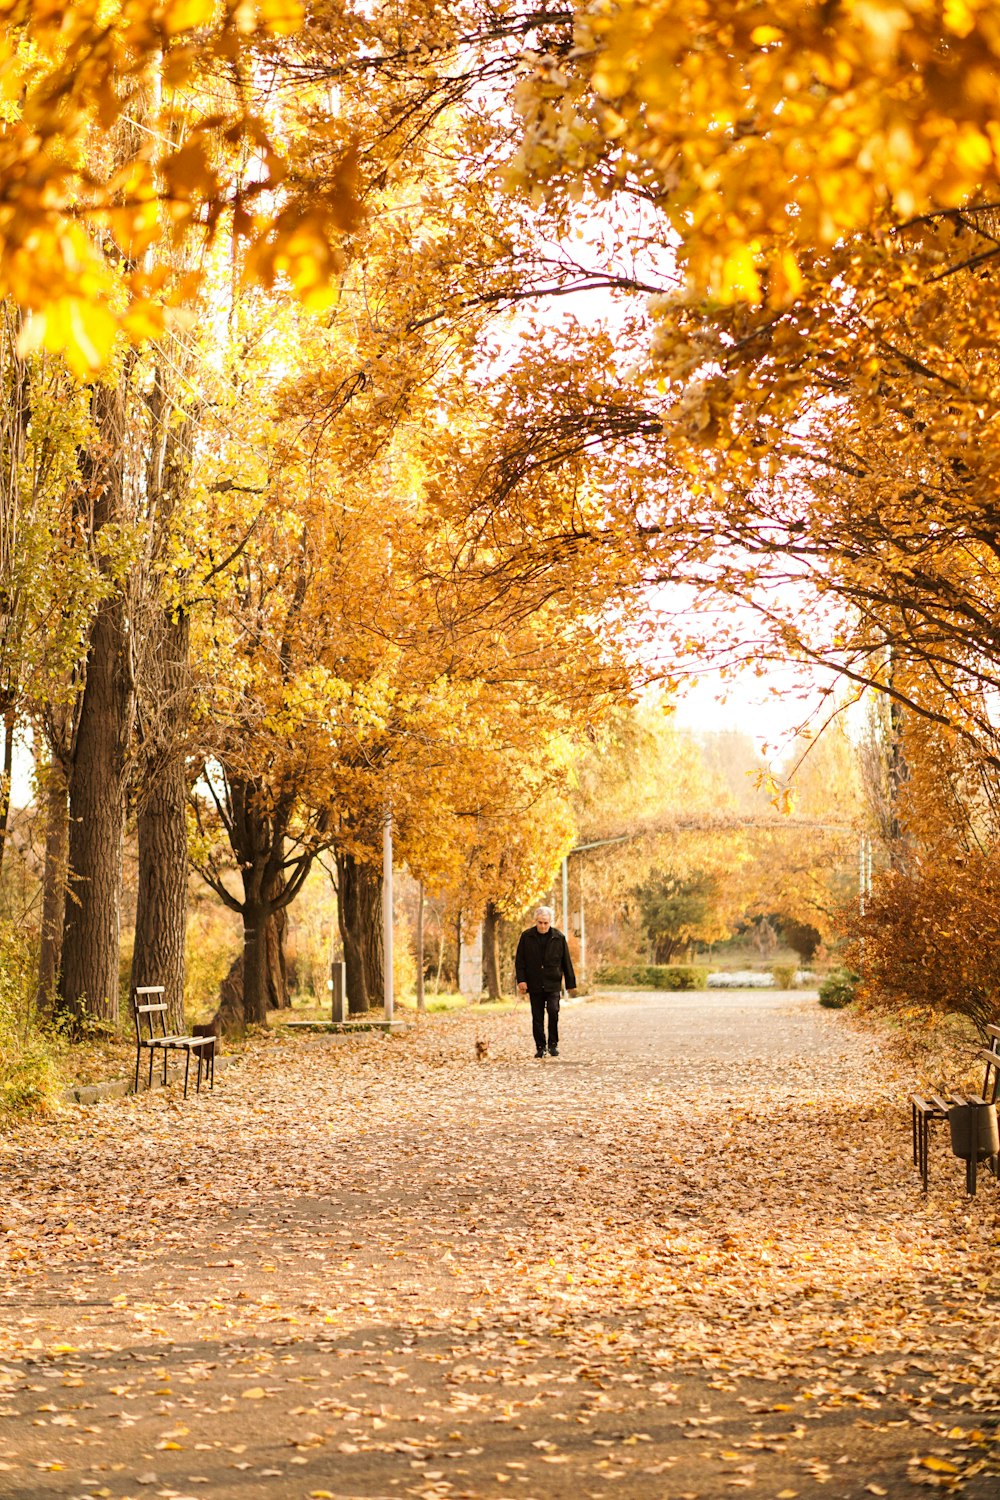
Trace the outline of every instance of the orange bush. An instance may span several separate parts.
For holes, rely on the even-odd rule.
[[[860,994],[878,1005],[923,1007],[942,1013],[957,1013],[969,1017],[980,1031],[1000,1019],[1000,861],[989,854],[978,851],[956,857],[950,863],[881,873],[855,927],[858,937],[850,950],[850,960],[861,975]]]

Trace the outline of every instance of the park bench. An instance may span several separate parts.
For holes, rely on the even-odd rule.
[[[215,1053],[215,1037],[168,1033],[166,1025],[168,1007],[164,997],[164,986],[136,986],[132,992],[132,1005],[136,1034],[136,1064],[134,1089],[138,1092],[140,1063],[143,1050],[149,1051],[148,1088],[152,1087],[154,1056],[159,1051],[163,1057],[163,1085],[167,1083],[168,1054],[174,1051],[185,1055],[184,1081],[184,1097],[187,1098],[191,1055],[197,1054],[197,1077],[196,1090],[199,1094],[204,1064],[210,1088],[214,1089]]]
[[[995,1176],[1000,1176],[1000,1155],[994,1153],[983,1156],[980,1141],[988,1145],[989,1118],[980,1114],[983,1109],[992,1109],[995,1116],[1000,1090],[1000,1026],[988,1026],[987,1031],[987,1046],[979,1055],[985,1066],[984,1084],[980,1095],[960,1093],[911,1095],[911,1114],[913,1161],[920,1171],[924,1192],[928,1187],[928,1165],[930,1126],[935,1121],[955,1122],[955,1112],[966,1111],[964,1120],[969,1132],[968,1153],[966,1157],[966,1188],[971,1195],[976,1192],[978,1160],[983,1159]]]

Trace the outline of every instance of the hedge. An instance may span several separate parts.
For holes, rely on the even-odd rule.
[[[614,965],[598,969],[595,976],[596,983],[675,991],[703,990],[707,988],[708,971],[701,967],[674,965]]]

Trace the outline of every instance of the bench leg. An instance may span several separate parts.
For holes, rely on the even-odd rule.
[[[137,1048],[135,1074],[133,1093],[138,1094],[139,1078],[139,1074],[141,1055],[141,1045]]]
[[[190,1048],[185,1048],[185,1064],[183,1096],[186,1100],[188,1092],[188,1084],[191,1053]]]

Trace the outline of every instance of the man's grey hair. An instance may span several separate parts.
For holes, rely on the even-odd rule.
[[[536,919],[541,915],[546,916],[551,924],[554,919],[554,913],[552,907],[545,905],[538,905],[535,909],[534,915]]]

